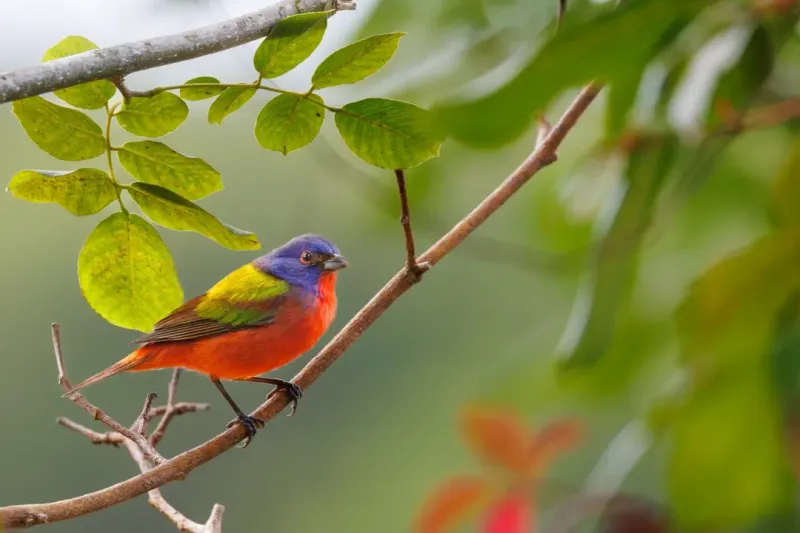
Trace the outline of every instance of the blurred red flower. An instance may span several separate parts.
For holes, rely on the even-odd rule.
[[[500,475],[464,475],[448,479],[429,495],[423,507],[415,529],[416,533],[447,533],[468,522],[479,518],[483,533],[532,533],[536,526],[535,499],[537,481],[558,456],[573,448],[582,438],[582,425],[575,419],[562,419],[551,422],[538,432],[531,432],[524,420],[514,413],[490,407],[470,406],[462,413],[461,426],[464,436],[478,458],[485,464],[496,469]]]

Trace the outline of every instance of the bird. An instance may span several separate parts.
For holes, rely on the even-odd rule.
[[[293,415],[303,390],[294,383],[280,379],[258,376],[288,364],[310,350],[328,329],[336,316],[337,301],[335,288],[338,272],[349,264],[332,242],[316,234],[305,234],[295,238],[233,271],[204,293],[189,300],[156,323],[152,331],[134,340],[137,349],[111,366],[88,378],[65,393],[65,398],[88,386],[121,373],[171,368],[179,368],[207,375],[237,415],[227,426],[241,423],[248,432],[242,447],[248,445],[265,422],[243,412],[222,384],[222,380],[264,383],[276,386],[268,397],[279,391],[287,392],[291,400]]]

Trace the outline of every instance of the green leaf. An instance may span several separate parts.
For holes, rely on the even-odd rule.
[[[800,140],[796,140],[788,157],[781,167],[773,187],[772,196],[772,213],[775,224],[780,226],[800,228]]]
[[[219,94],[226,88],[222,87],[199,87],[195,88],[185,87],[180,89],[179,93],[181,98],[185,100],[196,101],[207,99]],[[206,76],[202,76],[188,80],[184,85],[193,84],[219,84],[220,82],[217,78]]]
[[[606,142],[611,144],[623,134],[628,124],[630,112],[636,102],[637,94],[644,71],[644,64],[641,69],[629,72],[626,76],[621,77],[614,81],[609,88],[607,108],[606,109],[606,123],[605,128]]]
[[[260,244],[256,236],[252,233],[238,229],[223,223],[212,215],[193,203],[168,189],[155,185],[137,182],[131,185],[128,192],[148,217],[158,224],[170,229],[178,231],[193,231],[201,234],[227,248],[235,250],[252,250],[260,248]]]
[[[800,234],[796,231],[783,231],[769,234],[745,249],[716,263],[695,282],[675,315],[681,342],[681,358],[689,374],[689,392],[677,413],[673,429],[673,442],[669,463],[669,488],[679,524],[687,529],[731,529],[783,509],[791,501],[792,489],[777,394],[769,362],[772,352],[772,340],[784,302],[800,288]]]
[[[594,365],[604,356],[613,342],[619,313],[628,301],[638,265],[638,252],[645,233],[651,223],[656,203],[677,152],[678,143],[675,135],[639,136],[629,156],[625,177],[609,200],[597,223],[600,242],[587,276],[578,295],[568,324],[558,350],[561,370],[569,371]]]
[[[255,95],[257,89],[253,88],[229,87],[223,91],[211,105],[208,112],[208,121],[212,124],[221,124],[223,119],[240,108]]]
[[[433,110],[437,121],[446,132],[465,144],[483,147],[500,147],[513,141],[527,131],[537,113],[545,109],[552,100],[565,90],[597,79],[614,84],[617,80],[629,78],[632,72],[640,71],[658,52],[669,44],[680,28],[693,18],[695,14],[715,0],[627,0],[612,10],[605,10],[602,15],[572,24],[564,24],[558,32],[509,83],[492,93],[471,101],[453,101],[436,106]],[[570,13],[568,20],[581,13]]]
[[[318,66],[312,77],[312,86],[317,89],[339,85],[356,83],[375,73],[391,59],[395,52],[400,39],[406,34],[400,32],[373,36],[353,43],[331,54]]]
[[[85,109],[98,109],[104,106],[116,92],[115,86],[107,80],[98,80],[54,91],[57,97],[73,106]],[[82,53],[99,48],[93,42],[81,36],[68,36],[46,51],[42,59],[45,62]]]
[[[135,135],[146,137],[157,137],[165,135],[177,129],[188,116],[188,106],[181,98],[174,94],[165,91],[148,98],[133,97],[129,103],[123,105],[117,116],[118,123],[127,131]]]
[[[438,155],[444,138],[433,126],[430,112],[407,102],[376,98],[371,98],[350,103],[336,113],[335,122],[340,133],[348,146],[354,153],[365,161],[380,168],[393,169],[410,168]]]
[[[772,343],[771,357],[772,361],[772,377],[775,383],[778,396],[792,421],[796,424],[800,421],[800,417],[794,408],[800,401],[800,291],[796,293],[786,299],[779,312]]]
[[[117,152],[122,165],[129,174],[140,181],[162,186],[190,200],[196,200],[223,189],[222,181],[218,172],[202,159],[185,156],[173,150],[163,143],[151,141],[126,142]]]
[[[292,151],[307,145],[319,134],[324,118],[324,108],[302,97],[282,93],[267,103],[258,115],[255,127],[255,135],[260,145],[266,149],[277,151],[285,155]],[[322,104],[322,99],[318,96],[313,94],[308,97]]]
[[[259,46],[254,54],[254,68],[265,78],[274,78],[282,75],[292,70],[310,56],[320,43],[327,27],[327,19],[331,11],[326,12],[314,12],[295,15],[280,20],[272,29],[269,34]]]
[[[672,444],[668,461],[668,482],[677,531],[734,531],[754,520],[778,513],[790,506],[793,483],[787,458],[779,406],[766,369],[752,368],[709,385],[689,398],[687,403],[678,413],[672,432]]]
[[[731,112],[740,115],[745,111],[771,73],[774,62],[774,52],[770,38],[765,28],[760,25],[755,27],[748,43],[738,61],[730,70],[721,76],[714,93],[707,114],[707,127],[711,129],[723,125],[723,117],[719,113],[719,106],[725,106]]]
[[[676,91],[686,72],[688,65],[688,60],[684,59],[677,62],[669,68],[658,90],[658,98],[654,110],[657,117],[664,118],[668,115],[669,106]]]
[[[13,111],[28,135],[38,147],[56,158],[67,161],[80,161],[93,158],[105,152],[105,139],[100,126],[82,112],[54,104],[38,96],[29,98],[12,102]]]
[[[113,325],[143,331],[150,331],[155,323],[183,303],[183,294],[171,255],[158,233],[150,224],[137,215],[118,212],[103,220],[88,237],[79,255],[78,262],[78,273],[81,290],[89,305],[102,317]]]
[[[57,203],[76,216],[91,215],[101,211],[116,199],[116,188],[111,179],[105,172],[94,168],[83,168],[71,171],[22,170],[13,176],[7,190],[16,197],[28,201],[40,203]]]

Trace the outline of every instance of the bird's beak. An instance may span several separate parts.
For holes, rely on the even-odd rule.
[[[337,254],[323,263],[323,269],[326,271],[336,271],[347,267],[348,263],[346,259],[340,255]]]

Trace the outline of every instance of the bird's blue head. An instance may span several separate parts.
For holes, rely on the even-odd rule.
[[[253,263],[263,271],[286,281],[292,286],[314,292],[318,290],[320,281],[325,274],[332,273],[348,266],[347,262],[340,254],[336,246],[326,239],[317,235],[309,234],[296,237],[280,247],[256,259]]]

